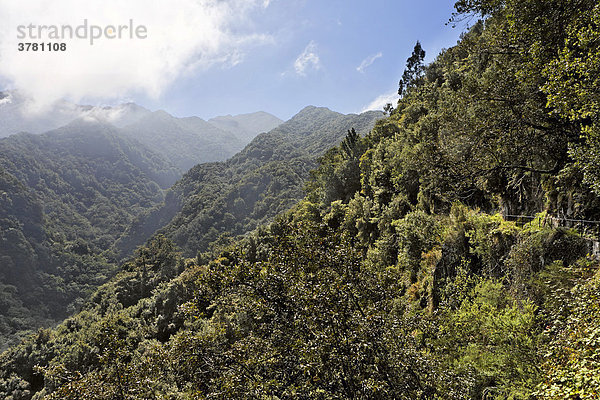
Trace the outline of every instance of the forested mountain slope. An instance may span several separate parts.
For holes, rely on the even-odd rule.
[[[42,330],[0,356],[0,394],[7,398],[32,399],[195,399],[218,398],[247,399],[598,399],[600,391],[600,261],[588,254],[595,231],[550,224],[548,216],[598,219],[599,174],[596,166],[599,111],[597,42],[600,38],[600,6],[596,1],[458,0],[455,19],[481,17],[456,46],[441,53],[431,65],[423,65],[424,52],[417,45],[400,83],[401,99],[391,116],[380,122],[363,138],[351,131],[322,157],[307,186],[308,194],[293,209],[211,257],[183,258],[170,240],[158,234],[125,263],[117,276],[99,289],[80,312],[53,330]],[[190,181],[221,173],[224,164],[208,164],[215,169],[187,177]],[[515,212],[535,214],[535,219],[514,223],[503,217]],[[279,155],[263,150],[248,153],[252,161]],[[188,191],[182,201],[193,198],[196,191]]]
[[[110,255],[104,253],[135,217],[163,200],[163,189],[171,185],[179,175],[177,169],[162,158],[139,144],[122,138],[117,130],[109,125],[79,121],[57,130],[39,135],[21,134],[0,140],[0,170],[2,176],[0,214],[2,219],[0,255],[2,271],[1,282],[5,288],[2,295],[5,306],[1,331],[4,347],[8,337],[18,331],[39,326],[37,319],[65,318],[68,305],[75,301],[80,301],[110,276],[114,267],[109,261]]]
[[[289,209],[303,196],[303,186],[319,157],[330,147],[341,141],[347,131],[353,128],[364,135],[383,114],[379,112],[369,112],[358,115],[346,115],[311,106],[304,109],[288,121],[269,132],[258,136],[240,152],[226,162],[201,164],[194,167],[167,193],[164,205],[143,218],[139,219],[117,245],[123,255],[130,254],[136,245],[143,244],[138,239],[151,236],[156,230],[172,239],[188,256],[207,251],[213,244],[227,242],[226,238],[245,234],[276,215]]]
[[[115,107],[84,107],[64,102],[54,105],[52,112],[28,117],[19,112],[26,100],[13,91],[2,95],[5,102],[0,105],[0,117],[5,122],[4,129],[31,127],[38,131],[43,124],[52,125],[75,119],[65,126],[44,134],[21,133],[0,140],[0,166],[2,173],[2,244],[0,248],[0,282],[3,286],[1,298],[4,303],[0,328],[0,348],[4,348],[22,332],[51,324],[53,320],[63,318],[114,272],[114,256],[109,250],[132,222],[144,212],[161,203],[164,193],[188,168],[201,161],[226,159],[244,146],[253,128],[263,125],[268,126],[276,122],[266,114],[258,121],[242,119],[231,131],[239,130],[243,139],[230,132],[225,132],[198,118],[175,118],[164,112],[151,112],[134,104],[125,104]],[[134,238],[141,245],[147,236]]]

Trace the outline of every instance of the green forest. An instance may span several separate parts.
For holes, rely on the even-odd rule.
[[[31,274],[30,289],[51,274],[50,292],[78,294],[73,313],[53,328],[41,328],[0,354],[0,397],[8,400],[75,399],[571,399],[600,399],[600,263],[597,253],[600,213],[600,4],[594,0],[458,0],[450,24],[469,24],[459,42],[425,65],[425,51],[417,41],[399,83],[400,102],[386,106],[385,119],[379,113],[343,116],[312,107],[273,131],[260,136],[227,162],[196,165],[167,191],[174,168],[151,153],[135,153],[123,140],[107,134],[122,156],[121,176],[95,182],[91,175],[70,176],[85,167],[82,160],[68,158],[62,174],[45,176],[29,168],[20,177],[10,173],[9,157],[0,158],[0,217],[15,225],[2,230],[0,239],[14,244],[13,258],[40,255],[79,254],[76,265],[91,272],[69,282],[67,271]],[[84,183],[103,220],[97,221],[71,198],[57,198],[51,184]],[[17,282],[0,286],[4,294],[0,309],[18,313],[23,304],[14,299]],[[22,135],[3,143],[18,164],[21,145],[31,149],[34,136]],[[54,213],[42,212],[45,203],[57,204]],[[10,282],[10,268],[4,268],[4,281]],[[32,242],[41,248],[24,251]],[[76,285],[63,290],[57,283]]]
[[[108,249],[138,214],[164,201],[163,190],[173,184],[179,176],[179,171],[166,160],[131,141],[117,135],[115,129],[106,125],[87,123],[80,121],[41,135],[21,134],[0,140],[0,278],[1,284],[0,349],[4,349],[29,330],[61,320],[74,311],[103,283],[116,272],[114,255]]]

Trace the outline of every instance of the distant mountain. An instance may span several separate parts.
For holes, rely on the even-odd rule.
[[[291,207],[303,196],[303,186],[319,157],[342,140],[349,129],[355,128],[360,134],[365,134],[372,128],[377,120],[383,117],[383,113],[373,111],[360,114],[343,115],[327,109],[309,106],[288,121],[267,133],[260,134],[240,152],[225,162],[201,164],[191,169],[167,193],[164,204],[151,212],[138,218],[128,231],[116,244],[119,254],[126,257],[136,246],[141,245],[140,238],[148,237],[157,231],[171,238],[189,256],[206,251],[221,238],[242,235]]]
[[[260,133],[266,132],[270,131],[280,125],[284,121],[268,113],[262,111],[253,113],[236,115],[219,116],[208,120],[209,123],[225,131],[231,132],[239,138],[248,142]]]
[[[123,128],[123,133],[127,136],[140,142],[152,150],[169,160],[184,172],[199,163],[225,160],[241,149],[247,142],[230,132],[222,130],[197,117],[177,118],[164,111],[156,111],[145,116],[134,123]]]
[[[123,129],[118,133],[139,142],[163,157],[179,168],[182,173],[199,163],[218,161],[224,161],[239,151],[258,134],[272,129],[283,122],[267,112],[259,112],[234,116],[229,115],[213,118],[208,122],[198,117],[177,118],[161,110],[152,112],[134,103],[126,103],[115,106],[100,107],[79,105],[65,101],[59,101],[43,111],[32,110],[30,100],[18,92],[0,92],[0,138],[23,132],[38,134],[59,128],[77,120],[95,121]]]
[[[281,124],[281,120],[265,112],[213,118],[208,122],[198,117],[191,117],[177,118],[162,110],[140,114],[129,109],[134,106],[130,104],[126,110],[119,114],[115,108],[111,121],[115,120],[115,125],[123,127],[123,134],[138,141],[150,149],[166,158],[183,172],[188,170],[197,164],[202,163],[226,160],[242,149],[258,134]],[[122,123],[129,117],[133,117],[134,122],[130,124]],[[103,113],[97,113],[106,121],[107,110]]]

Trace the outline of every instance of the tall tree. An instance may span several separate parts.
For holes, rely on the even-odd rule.
[[[399,88],[398,93],[401,97],[410,87],[417,86],[423,75],[425,67],[423,63],[426,54],[424,50],[423,50],[419,41],[417,41],[415,45],[411,56],[407,60],[406,68],[399,82]]]

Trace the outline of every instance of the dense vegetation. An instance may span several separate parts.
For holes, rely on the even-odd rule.
[[[18,332],[48,324],[49,320],[62,319],[71,312],[114,272],[114,264],[106,251],[137,215],[163,201],[163,189],[171,185],[178,176],[178,170],[159,156],[130,141],[118,137],[114,128],[106,125],[78,122],[44,135],[18,134],[0,141],[0,279],[2,283],[0,337],[0,347],[5,348]]]
[[[0,356],[0,393],[10,399],[206,399],[213,398],[314,399],[598,399],[600,391],[600,275],[597,258],[589,256],[592,232],[556,225],[550,217],[598,218],[598,61],[600,5],[590,0],[459,0],[455,20],[482,16],[454,47],[441,53],[431,65],[422,65],[423,50],[417,45],[401,81],[401,99],[396,108],[364,138],[350,129],[341,144],[327,151],[314,171],[305,198],[290,211],[211,257],[183,258],[167,237],[157,234],[72,317],[53,330],[42,330]],[[188,181],[224,171],[224,165],[208,164],[211,169],[191,171]],[[537,216],[526,223],[506,221],[503,215],[521,213]],[[187,253],[194,244],[184,241]]]
[[[175,118],[163,112],[153,113],[128,104],[121,113],[121,128],[89,119],[75,121],[64,127],[42,135],[18,134],[0,141],[2,243],[0,250],[0,281],[2,285],[1,303],[0,348],[4,349],[31,330],[63,319],[78,308],[95,289],[113,275],[119,254],[114,253],[115,243],[123,243],[128,239],[139,245],[156,230],[170,222],[169,205],[159,209],[168,216],[155,222],[154,230],[134,236],[129,228],[135,220],[146,220],[145,213],[162,203],[165,191],[180,177],[181,171],[173,162],[182,167],[202,158],[219,159],[225,158],[260,129],[280,124],[278,119],[265,113],[220,117],[217,121],[229,129],[228,134],[197,118]],[[302,179],[289,184],[297,199],[301,197]],[[284,208],[269,210],[270,202],[263,211],[271,216],[292,206],[293,202],[289,201]],[[280,168],[285,168],[287,154],[281,154]],[[328,124],[325,117],[310,128]],[[227,137],[233,140],[226,147],[222,143]],[[332,113],[327,118],[335,119],[340,115]],[[168,200],[173,198],[173,191],[167,192]],[[134,134],[146,127],[142,135]],[[132,119],[137,122],[131,124],[125,122]],[[224,214],[214,217],[223,220]],[[293,162],[287,170],[293,170]]]

